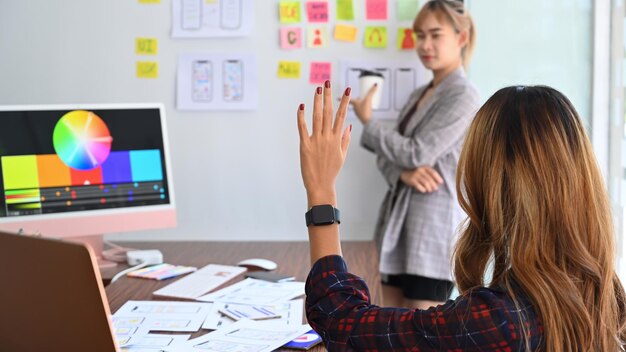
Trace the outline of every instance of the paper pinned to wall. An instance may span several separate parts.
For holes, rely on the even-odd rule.
[[[160,2],[160,0],[139,0],[137,1],[141,4],[159,4]]]
[[[197,54],[181,54],[178,59],[176,104],[179,110],[213,110],[218,111],[247,110],[256,110],[258,105],[257,69],[255,56],[250,54],[233,53],[225,54],[199,53]]]
[[[419,9],[419,0],[397,0],[397,19],[401,21],[413,21],[417,14]]]
[[[366,20],[387,20],[387,4],[388,6],[387,0],[366,0]]]
[[[302,29],[299,27],[284,27],[280,29],[280,43],[281,49],[288,50],[298,49],[302,47]]]
[[[215,1],[193,0],[172,0],[172,38],[199,38],[222,37],[238,37],[247,36],[251,34],[254,27],[254,0],[221,0]]]
[[[308,21],[312,23],[324,23],[328,22],[328,1],[306,1],[306,9]]]
[[[158,62],[150,61],[138,61],[136,64],[136,78],[146,78],[151,79],[158,78]]]
[[[307,38],[308,48],[323,48],[328,46],[328,33],[326,27],[317,27],[313,26],[308,28]]]
[[[398,28],[397,39],[397,48],[401,50],[411,50],[416,48],[416,43],[417,39],[416,35],[411,28]]]
[[[336,16],[337,20],[352,21],[354,20],[354,11],[353,0],[337,0],[336,5]]]
[[[368,48],[386,48],[388,40],[386,27],[382,26],[367,26],[365,30],[364,41],[364,46]]]
[[[297,61],[280,61],[278,66],[278,70],[277,74],[278,78],[292,79],[296,79],[300,78],[301,72],[301,63]]]
[[[283,24],[288,24],[299,23],[301,20],[300,1],[291,1],[281,0],[279,4],[279,12],[280,22]]]
[[[135,52],[139,55],[156,55],[158,52],[158,38],[136,38]]]
[[[331,81],[332,67],[332,62],[311,62],[310,67],[310,77],[309,82],[312,84],[322,84],[327,80]]]
[[[357,38],[357,31],[358,31],[356,26],[346,25],[336,24],[334,31],[334,38],[340,41],[355,42]]]

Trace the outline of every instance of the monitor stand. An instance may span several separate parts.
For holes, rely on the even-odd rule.
[[[104,259],[102,255],[104,247],[103,235],[99,235],[81,236],[73,237],[69,237],[65,240],[89,245],[95,253],[97,262],[99,269],[105,269],[115,267],[118,263],[110,261]]]

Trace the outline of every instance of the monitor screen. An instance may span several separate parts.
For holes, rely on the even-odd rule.
[[[141,105],[27,106],[0,107],[0,229],[11,230],[19,229],[58,237],[87,235],[172,226],[175,216],[163,107],[157,104]]]

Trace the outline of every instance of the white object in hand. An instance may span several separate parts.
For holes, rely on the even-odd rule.
[[[377,84],[377,88],[372,98],[371,105],[372,109],[376,110],[380,108],[382,92],[384,80],[382,74],[372,71],[362,70],[359,77],[360,89],[360,94],[363,99],[366,96],[374,84]]]

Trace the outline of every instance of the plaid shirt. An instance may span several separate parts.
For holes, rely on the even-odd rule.
[[[418,310],[402,308],[382,308],[370,304],[369,291],[365,282],[360,278],[348,272],[347,266],[341,256],[327,256],[317,261],[312,268],[306,283],[306,311],[309,324],[322,336],[328,351],[454,351],[497,351],[502,352],[525,351],[525,344],[520,327],[524,323],[530,337],[531,350],[537,350],[542,336],[542,326],[539,318],[528,300],[522,297],[519,310],[506,292],[485,288],[479,288],[442,305],[425,310]],[[525,318],[520,321],[520,312]]]

